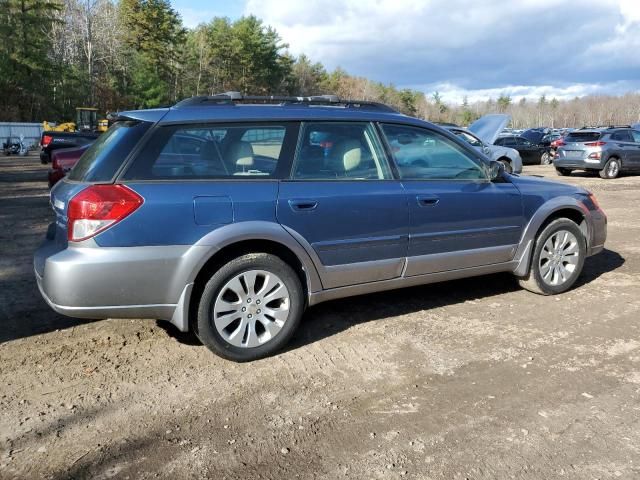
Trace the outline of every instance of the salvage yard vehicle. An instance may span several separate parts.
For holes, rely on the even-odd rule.
[[[91,144],[87,144],[80,147],[54,150],[51,154],[52,162],[48,174],[48,183],[50,189],[67,174],[75,165],[79,160],[82,154],[88,149]]]
[[[597,171],[602,179],[612,179],[624,172],[640,172],[640,131],[633,129],[629,126],[611,126],[603,128],[585,128],[573,131],[565,137],[563,144],[559,147],[553,162],[558,175],[565,176],[570,175],[573,170]]]
[[[305,308],[333,299],[497,272],[513,272],[524,288],[543,295],[562,293],[573,286],[587,257],[602,251],[606,236],[606,217],[591,193],[575,186],[507,174],[502,166],[449,132],[428,122],[402,115],[386,105],[334,97],[248,97],[232,92],[210,97],[191,97],[172,107],[121,113],[115,124],[88,149],[70,173],[51,190],[51,203],[56,217],[34,257],[34,271],[42,295],[53,309],[65,315],[90,318],[153,318],[171,321],[180,331],[192,330],[211,351],[233,361],[248,361],[272,354],[288,342],[299,324]]]
[[[92,144],[98,138],[100,134],[92,132],[58,132],[46,131],[42,133],[40,144],[41,145],[40,160],[42,164],[50,163],[52,159],[52,152],[58,149],[64,149],[75,148]]]
[[[533,165],[540,164],[545,165],[550,163],[551,159],[551,149],[550,144],[546,145],[532,142],[532,141],[522,136],[501,136],[495,142],[496,145],[512,148],[518,151],[522,159],[523,164],[528,165]]]
[[[518,151],[514,149],[497,145],[494,144],[503,128],[510,121],[510,116],[503,114],[490,114],[482,117],[471,124],[467,129],[456,126],[443,126],[448,130],[469,143],[473,147],[478,149],[484,153],[489,159],[501,162],[508,173],[514,173],[518,174],[522,172],[522,160]]]

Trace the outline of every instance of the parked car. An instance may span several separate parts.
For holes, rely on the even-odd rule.
[[[603,179],[613,179],[623,172],[640,172],[640,132],[627,126],[617,127],[613,126],[608,128],[592,129],[587,128],[574,131],[568,134],[564,141],[564,145],[560,146],[553,162],[558,174],[562,176],[570,175],[573,170],[597,171]]]
[[[91,144],[87,144],[80,147],[54,150],[51,154],[52,162],[51,161],[52,166],[49,170],[48,175],[48,180],[49,188],[51,188],[68,173],[79,160],[82,154],[89,148]]]
[[[518,151],[522,159],[523,164],[549,164],[551,160],[550,151],[550,146],[546,146],[532,142],[523,136],[508,136],[506,137],[499,137],[495,142],[496,145],[512,148]]]
[[[247,97],[232,93],[210,97],[192,97],[170,108],[125,112],[50,192],[55,218],[34,258],[35,277],[43,297],[55,311],[78,318],[153,318],[171,321],[180,331],[192,330],[209,349],[228,360],[246,361],[272,354],[289,341],[307,307],[338,298],[497,272],[512,272],[526,289],[546,295],[564,292],[576,282],[586,258],[602,250],[606,236],[606,217],[590,192],[575,186],[504,173],[503,163],[492,161],[450,132],[424,121],[405,116],[384,105],[362,101],[345,101],[332,97]],[[173,140],[182,134],[203,139],[199,146],[189,143],[177,148]]]
[[[57,149],[70,148],[74,148],[90,144],[96,140],[100,134],[92,132],[68,132],[46,131],[42,133],[40,144],[41,148],[40,157],[41,164],[46,164],[51,162],[51,153]]]
[[[509,173],[514,173],[518,174],[522,172],[522,160],[518,151],[513,149],[496,145],[493,144],[504,127],[508,123],[510,119],[509,115],[499,114],[490,114],[482,117],[468,127],[468,129],[456,126],[448,126],[444,127],[459,137],[466,141],[472,146],[480,151],[490,159],[503,163],[505,170]]]

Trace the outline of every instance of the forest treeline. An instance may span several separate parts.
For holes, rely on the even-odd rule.
[[[484,102],[453,104],[446,102],[438,92],[425,93],[412,89],[404,89],[352,75],[340,67],[331,71],[304,55],[292,56],[277,31],[254,16],[246,16],[233,21],[227,18],[215,18],[192,29],[186,28],[168,0],[0,0],[0,121],[72,121],[77,106],[96,106],[102,113],[133,108],[148,108],[172,104],[186,97],[236,90],[248,94],[280,94],[303,95],[335,94],[341,97],[379,101],[392,105],[404,113],[436,121],[453,122],[465,125],[486,113],[507,112],[513,116],[513,127],[536,126],[576,126],[590,124],[628,123],[640,121],[640,95],[631,93],[623,97],[591,96],[565,101],[542,97],[534,101],[521,100],[515,103],[507,94]]]

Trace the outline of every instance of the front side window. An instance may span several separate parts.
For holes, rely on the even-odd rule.
[[[128,180],[190,178],[198,179],[215,178],[240,178],[244,177],[275,178],[286,135],[289,127],[281,125],[257,126],[253,125],[235,124],[226,126],[217,125],[203,126],[169,126],[158,129],[123,177]]]
[[[300,180],[381,180],[393,178],[372,124],[365,122],[311,122],[303,124],[298,151],[293,170],[293,178]]]
[[[633,137],[633,141],[636,143],[640,143],[640,131],[634,130],[631,131]]]
[[[396,161],[401,178],[411,180],[485,180],[487,177],[480,161],[476,162],[463,148],[444,136],[434,131],[415,127],[387,124],[382,126],[383,130]]]

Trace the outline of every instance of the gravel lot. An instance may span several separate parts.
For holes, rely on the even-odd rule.
[[[583,185],[595,192],[609,218],[609,238],[606,251],[588,260],[577,288],[557,297],[541,297],[519,289],[510,275],[495,275],[331,302],[309,309],[290,349],[278,356],[249,364],[233,364],[212,355],[192,335],[178,333],[171,325],[151,320],[117,320],[87,321],[62,317],[49,309],[40,297],[32,274],[31,257],[52,217],[48,203],[45,167],[35,158],[0,158],[0,478],[144,478],[281,479],[285,478],[420,479],[577,479],[640,478],[640,176],[608,180],[577,174],[563,181]],[[525,167],[525,173],[558,178],[551,167]]]

